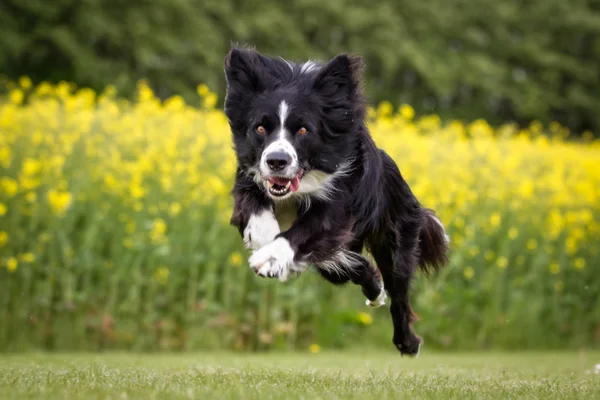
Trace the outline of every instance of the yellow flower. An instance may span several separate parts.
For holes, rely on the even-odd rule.
[[[530,180],[525,180],[527,181],[521,183],[519,186],[518,191],[524,199],[529,199],[533,196],[534,192],[534,186],[532,181]]]
[[[211,176],[206,179],[206,183],[210,192],[210,193],[219,194],[223,195],[222,194],[226,193],[228,189],[220,178],[216,176]]]
[[[5,194],[9,197],[13,197],[18,191],[18,185],[17,181],[9,177],[4,177],[0,178],[0,187]]]
[[[205,84],[201,84],[197,86],[196,91],[199,96],[204,97],[210,92],[210,91],[207,85]]]
[[[508,260],[506,257],[502,256],[498,258],[496,262],[497,266],[501,269],[505,269],[508,265]]]
[[[0,204],[0,216],[4,216],[7,212],[7,208],[5,204],[1,203]]]
[[[470,280],[474,277],[474,271],[472,267],[466,267],[463,272],[465,279]]]
[[[28,253],[24,253],[19,256],[20,260],[27,263],[31,263],[35,261],[36,258],[34,254],[30,252],[26,252]]]
[[[411,120],[414,118],[415,114],[413,107],[407,104],[402,104],[400,107],[400,113],[403,118],[407,120]]]
[[[7,168],[11,165],[12,159],[12,153],[10,148],[8,147],[0,147],[0,166]]]
[[[213,93],[208,93],[204,98],[204,106],[210,109],[214,108],[216,106],[218,99],[217,95]]]
[[[0,247],[4,247],[8,242],[9,238],[8,233],[4,231],[0,231]]]
[[[550,273],[555,275],[559,273],[560,271],[560,265],[556,262],[552,262],[549,267]]]
[[[26,76],[22,76],[19,80],[19,84],[22,89],[27,90],[31,88],[32,86],[32,82],[30,78]]]
[[[486,261],[490,261],[495,257],[495,253],[493,251],[489,250],[487,250],[484,254],[484,259],[485,257]]]
[[[42,165],[40,161],[30,158],[26,158],[23,163],[22,171],[24,175],[30,176],[38,174],[40,172]]]
[[[170,205],[169,210],[170,215],[175,216],[176,216],[180,213],[181,209],[182,208],[180,203],[175,202]]]
[[[112,190],[115,189],[118,185],[118,183],[113,174],[107,173],[104,177],[104,182],[107,187]]]
[[[566,249],[568,254],[572,255],[576,253],[578,248],[577,244],[577,240],[572,236],[571,236],[567,238],[565,242]]]
[[[28,192],[25,197],[28,203],[33,203],[35,202],[37,198],[37,194],[34,192]]]
[[[138,199],[139,199],[145,196],[146,192],[146,191],[143,187],[134,184],[130,186],[130,193],[133,198]]]
[[[154,271],[153,277],[156,282],[162,285],[166,285],[168,282],[169,277],[170,273],[169,269],[165,267],[161,267]]]
[[[19,185],[22,189],[27,190],[31,190],[36,188],[40,186],[40,179],[23,174],[19,177]]]
[[[586,265],[586,262],[584,258],[578,257],[580,258],[575,259],[574,264],[575,269],[580,270],[584,269]]]
[[[138,91],[139,101],[142,102],[147,102],[153,100],[155,96],[152,90],[145,81],[140,81],[138,84]]]
[[[490,219],[490,225],[495,228],[499,226],[501,222],[501,217],[500,213],[496,212],[495,212],[491,214]]]
[[[167,226],[165,221],[163,219],[157,218],[153,220],[153,232],[158,235],[163,235],[166,231]]]
[[[321,349],[319,345],[317,344],[311,344],[308,349],[310,353],[315,354],[319,353]]]
[[[36,95],[40,96],[49,95],[53,93],[55,89],[52,85],[47,82],[43,82],[35,89]]]
[[[529,239],[527,242],[527,248],[531,251],[533,251],[537,249],[538,245],[538,243],[536,239]]]
[[[359,312],[357,316],[357,321],[362,325],[370,325],[372,322],[372,317],[371,315],[364,312]]]
[[[243,259],[241,253],[237,251],[233,252],[232,252],[229,257],[229,262],[232,266],[237,267],[241,266]]]
[[[512,240],[516,239],[518,237],[519,233],[518,229],[513,227],[509,229],[508,233],[508,237]]]
[[[163,219],[159,218],[155,218],[153,221],[152,228],[149,235],[153,243],[159,243],[163,241],[167,228],[167,224]]]
[[[6,267],[9,272],[13,272],[17,269],[18,265],[18,262],[16,258],[12,257],[6,261]]]
[[[388,101],[383,101],[379,103],[378,110],[377,110],[381,117],[390,117],[393,112],[393,108],[392,104]]]
[[[185,108],[185,102],[182,97],[178,95],[174,95],[166,100],[164,104],[165,108],[166,108],[172,111],[179,111]]]
[[[10,92],[9,97],[12,104],[18,105],[22,104],[22,103],[24,99],[24,94],[22,90],[18,89],[14,89]]]
[[[72,196],[71,193],[64,191],[52,189],[48,193],[47,198],[50,205],[51,210],[55,215],[62,216],[67,210],[71,204],[72,200]]]

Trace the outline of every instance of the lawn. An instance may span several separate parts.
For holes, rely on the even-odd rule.
[[[555,398],[565,399],[600,398],[600,374],[594,373],[594,365],[600,363],[600,353],[489,353],[431,354],[424,352],[418,359],[402,358],[393,352],[385,353],[326,352],[318,354],[255,354],[251,355],[220,353],[152,355],[146,354],[25,354],[0,356],[0,398],[24,399],[29,398],[60,399],[74,398],[97,399],[113,398],[124,399],[138,398],[149,399],[187,398],[204,399],[338,399],[361,398],[377,399],[420,398],[478,398]]]

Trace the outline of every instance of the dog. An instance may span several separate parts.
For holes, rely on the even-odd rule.
[[[415,317],[409,303],[409,286],[414,273],[419,268],[426,273],[437,271],[448,262],[449,241],[441,221],[432,210],[422,207],[390,156],[376,146],[367,128],[363,76],[364,65],[361,56],[343,53],[324,63],[310,61],[298,63],[260,53],[254,49],[234,46],[225,57],[226,94],[224,108],[231,131],[238,165],[232,192],[234,203],[230,224],[238,229],[246,247],[252,251],[248,263],[257,275],[285,281],[300,274],[312,265],[327,280],[334,284],[352,283],[360,285],[368,306],[379,307],[385,304],[388,294],[394,331],[392,341],[402,355],[418,356],[422,341],[411,328]],[[376,266],[364,256],[365,249],[371,254]]]

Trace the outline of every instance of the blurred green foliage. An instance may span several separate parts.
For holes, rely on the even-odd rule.
[[[443,117],[472,119],[482,117],[493,123],[509,120],[524,122],[537,119],[545,123],[555,119],[576,131],[588,129],[600,132],[600,92],[599,88],[600,44],[600,0],[532,0],[525,2],[502,0],[384,0],[376,1],[338,0],[301,0],[290,2],[267,0],[151,0],[131,2],[104,0],[5,0],[0,3],[0,72],[12,78],[27,74],[37,82],[66,80],[97,89],[114,83],[123,94],[133,93],[137,80],[147,78],[161,98],[177,92],[190,99],[197,84],[203,82],[223,93],[222,59],[232,42],[254,45],[261,51],[299,60],[328,58],[340,52],[357,52],[365,57],[367,64],[368,94],[371,101],[409,102],[421,113],[435,112]]]

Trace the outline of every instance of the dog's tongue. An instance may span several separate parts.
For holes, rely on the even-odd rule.
[[[283,178],[277,177],[273,177],[269,178],[269,181],[280,186],[284,186],[288,184],[289,181],[290,185],[290,189],[292,192],[296,192],[299,188],[300,184],[300,177],[302,176],[302,172],[300,172],[300,173],[290,180],[290,179]]]
[[[300,182],[299,176],[300,178],[300,174],[296,176],[291,180],[290,188],[292,192],[296,192],[299,188]]]

